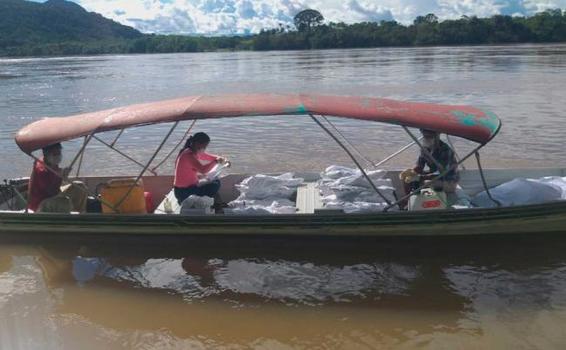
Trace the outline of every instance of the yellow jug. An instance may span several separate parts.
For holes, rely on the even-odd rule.
[[[102,189],[100,195],[102,206],[102,213],[108,213],[131,214],[143,214],[147,213],[146,204],[144,196],[144,188],[141,180],[135,183],[135,179],[116,179],[108,182]],[[124,198],[129,191],[127,198]],[[133,186],[132,190],[130,191],[131,186]]]

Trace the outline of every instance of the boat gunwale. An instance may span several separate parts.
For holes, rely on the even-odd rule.
[[[225,215],[221,214],[205,215],[159,214],[102,214],[96,213],[74,214],[44,213],[0,212],[0,223],[3,223],[1,219],[14,218],[25,218],[29,221],[45,221],[45,219],[52,219],[56,220],[73,218],[73,221],[87,221],[87,219],[96,219],[106,221],[123,221],[139,220],[146,222],[204,222],[208,223],[221,222],[247,222],[260,221],[264,223],[268,221],[308,221],[331,221],[345,219],[349,221],[363,219],[371,221],[375,219],[393,218],[405,220],[410,219],[417,221],[431,221],[476,218],[480,217],[486,219],[510,215],[516,218],[517,213],[524,217],[542,216],[540,211],[544,211],[545,215],[566,214],[566,201],[559,200],[545,203],[504,207],[453,209],[447,209],[423,211],[405,211],[365,213],[328,213],[253,215]],[[426,217],[429,220],[418,220]]]

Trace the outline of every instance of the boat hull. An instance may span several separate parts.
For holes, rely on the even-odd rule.
[[[83,237],[113,237],[122,236],[141,237],[164,236],[182,237],[223,236],[293,237],[295,238],[316,236],[329,237],[348,237],[421,236],[455,236],[559,233],[566,232],[566,201],[545,204],[502,208],[383,213],[373,214],[315,214],[259,216],[230,216],[226,215],[194,216],[166,215],[111,215],[89,214],[80,215],[58,214],[38,214],[0,213],[0,235],[16,234],[22,237],[60,237],[64,236]]]

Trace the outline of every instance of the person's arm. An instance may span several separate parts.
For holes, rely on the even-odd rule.
[[[200,174],[205,174],[211,171],[216,165],[217,164],[216,159],[208,164],[204,165],[191,153],[188,153],[188,152],[181,156],[189,163],[191,167],[197,170],[197,172],[202,173]]]
[[[214,162],[218,160],[219,156],[203,152],[201,153],[199,153],[198,158],[205,161],[210,161]]]
[[[227,167],[231,167],[231,162],[226,158],[222,156],[214,155],[206,153],[200,153],[199,155],[199,159],[201,160],[208,161],[212,161],[223,165]]]
[[[426,165],[426,159],[422,151],[417,160],[417,162],[414,168],[412,169],[418,174],[423,174],[424,172],[424,168]]]

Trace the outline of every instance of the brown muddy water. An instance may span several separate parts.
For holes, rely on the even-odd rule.
[[[530,237],[505,238],[390,240],[347,242],[334,240],[295,242],[271,240],[256,241],[174,242],[155,241],[149,246],[143,242],[57,243],[15,245],[6,243],[0,247],[0,349],[249,349],[374,349],[378,348],[421,349],[475,349],[498,348],[529,349],[561,349],[566,343],[566,242],[556,237]]]
[[[17,242],[0,239],[0,349],[248,349],[335,348],[346,349],[483,349],[488,348],[539,349],[563,349],[566,343],[566,238],[534,236],[528,237],[417,240],[341,241],[197,241],[167,242],[157,238],[147,242],[52,242],[48,240]],[[566,45],[525,45],[513,46],[248,53],[219,53],[0,60],[1,178],[27,176],[31,162],[14,146],[13,135],[20,127],[43,116],[65,115],[178,96],[231,92],[301,92],[377,96],[409,100],[476,105],[496,112],[505,123],[501,134],[484,149],[483,158],[488,167],[551,167],[566,166],[564,114],[566,107]],[[251,118],[199,122],[196,127],[211,134],[213,151],[230,156],[236,172],[324,169],[327,164],[349,164],[336,146],[309,119],[272,117],[261,121]],[[334,122],[370,159],[378,160],[410,141],[398,128],[350,121]],[[100,146],[92,143],[85,159],[86,174],[130,174],[138,169]],[[146,160],[158,144],[167,126],[129,130],[118,144],[122,150]],[[414,150],[388,166],[399,167],[413,162]],[[65,144],[67,161],[79,146],[78,141]],[[170,172],[173,164],[165,164],[164,173]],[[179,139],[185,130],[179,130],[174,136]],[[471,147],[463,141],[456,146]]]

